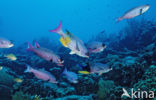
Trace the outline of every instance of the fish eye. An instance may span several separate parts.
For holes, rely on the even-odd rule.
[[[13,45],[13,43],[9,43],[9,45]]]
[[[60,57],[60,61],[63,61],[62,57],[61,59]]]
[[[51,62],[53,62],[53,59],[48,60]]]
[[[102,45],[103,47],[107,47],[106,46],[103,42]]]

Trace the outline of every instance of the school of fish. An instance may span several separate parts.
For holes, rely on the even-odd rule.
[[[61,21],[58,27],[52,30],[50,30],[50,32],[59,34],[60,36],[60,40],[59,40],[64,47],[70,49],[70,53],[68,54],[75,54],[81,57],[83,57],[89,59],[89,56],[94,53],[94,54],[98,53],[103,52],[106,47],[107,47],[104,43],[97,41],[93,41],[86,44],[81,40],[73,34],[66,30],[66,32],[63,31],[62,26],[62,21]],[[42,47],[36,42],[34,48],[28,41],[28,46],[27,51],[31,51],[32,52],[36,55],[43,59],[56,64],[58,66],[64,66],[63,64],[65,63],[63,59],[53,51],[46,48]],[[100,76],[102,73],[106,73],[112,70],[113,70],[109,65],[98,62],[97,63],[89,62],[85,65],[87,66],[80,66],[82,70],[78,71],[79,74],[93,74],[98,73]],[[43,69],[39,69],[31,67],[30,65],[26,65],[27,69],[26,67],[25,73],[33,73],[35,77],[44,81],[46,81],[50,83],[58,83],[58,82],[54,75],[53,75],[49,72]],[[150,5],[143,5],[136,7],[128,11],[120,17],[117,20],[117,22],[121,21],[124,19],[130,19],[143,14],[150,8]],[[70,71],[65,67],[64,68],[64,72],[63,70],[62,75],[71,83],[78,83],[78,74],[74,72]],[[14,45],[11,41],[4,38],[0,38],[0,48],[10,48],[14,46]],[[14,61],[18,60],[16,56],[13,54],[8,54],[3,56],[9,60]],[[21,83],[23,80],[20,78],[15,78],[14,81],[17,82]],[[3,69],[2,65],[1,67],[0,65],[0,71]]]

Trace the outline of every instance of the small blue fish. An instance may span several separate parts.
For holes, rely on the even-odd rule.
[[[63,72],[63,73],[66,77],[69,82],[74,83],[78,83],[78,77],[76,73],[69,71],[67,71],[66,67]]]

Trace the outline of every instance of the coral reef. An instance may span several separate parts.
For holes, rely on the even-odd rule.
[[[92,96],[91,95],[87,96],[83,96],[75,95],[70,95],[72,96],[68,96],[61,98],[53,99],[56,100],[93,100]]]
[[[98,97],[98,100],[104,100],[106,99],[110,96],[111,92],[111,88],[112,90],[115,86],[113,81],[109,81],[109,80],[104,81],[103,79],[100,79],[98,83],[99,87],[99,89],[97,93]]]
[[[23,94],[23,92],[22,91],[18,91],[20,92],[16,92],[12,97],[12,100],[32,100],[31,96],[27,94]]]
[[[137,90],[139,87],[139,89],[148,91],[152,91],[156,92],[156,76],[155,78],[156,74],[156,70],[155,72],[156,66],[155,65],[151,65],[145,72],[142,78],[141,79],[138,83],[134,84],[134,86]]]

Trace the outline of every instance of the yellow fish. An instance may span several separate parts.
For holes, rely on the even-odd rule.
[[[23,81],[23,80],[19,78],[15,78],[14,81],[18,83],[24,82]]]
[[[68,47],[68,45],[71,41],[72,40],[68,37],[64,37],[66,38],[61,37],[60,40],[60,41],[64,47]]]
[[[79,73],[84,74],[90,74],[90,72],[86,71],[78,71]]]
[[[7,58],[8,58],[8,59],[13,61],[17,60],[17,57],[13,54],[9,54],[7,55],[3,56]]]
[[[3,68],[2,65],[1,67],[0,65],[0,72]]]

